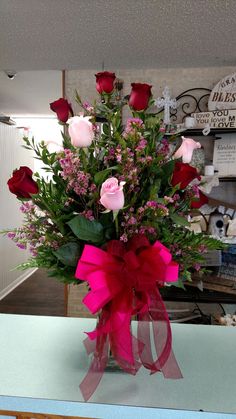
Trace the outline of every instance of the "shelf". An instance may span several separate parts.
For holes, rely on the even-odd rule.
[[[16,122],[11,119],[10,117],[6,116],[0,115],[0,122],[8,125],[16,125]]]
[[[236,180],[236,176],[232,176],[230,177],[219,177],[219,181],[222,182],[235,182]]]
[[[202,132],[204,128],[199,128],[201,129],[186,129],[186,133],[190,135],[197,135],[205,137],[213,136],[219,134],[219,135],[222,134],[235,133],[236,136],[236,129],[234,128],[230,128],[226,129],[222,128],[212,128],[207,136],[204,136]]]
[[[232,296],[232,301],[236,302],[236,278],[232,277],[232,279],[219,276],[212,274],[208,274],[210,275],[205,275],[201,278],[199,279],[202,279],[204,291],[207,289],[208,290],[214,291],[222,293],[231,294],[235,296],[233,298]],[[193,287],[197,287],[198,283],[198,278],[197,276],[193,278],[193,282],[189,283],[188,285]]]
[[[215,285],[204,282],[203,286],[204,288],[202,292],[197,286],[195,282],[185,284],[186,288],[185,290],[174,287],[174,286],[161,289],[161,293],[164,301],[187,302],[210,303],[221,303],[236,304],[236,290],[231,287],[227,287],[223,285],[213,286]],[[217,290],[215,289],[217,286]]]
[[[234,182],[236,181],[236,177],[235,175],[229,176],[218,176],[217,174],[218,172],[216,171],[213,176],[207,176],[201,173],[200,174],[202,177],[202,179],[207,181],[209,179],[210,181],[212,177],[213,178],[217,176],[218,180],[221,182]]]
[[[208,195],[209,201],[208,199],[208,204],[211,206],[216,207],[221,206],[234,210],[236,210],[236,205],[235,203],[231,203],[221,200],[216,199],[214,198],[210,198],[212,197]]]

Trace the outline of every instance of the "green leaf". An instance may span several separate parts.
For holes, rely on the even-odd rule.
[[[161,185],[161,181],[160,179],[156,179],[154,185],[151,187],[150,192],[149,200],[152,200],[157,201],[158,193]]]
[[[185,226],[189,226],[190,224],[186,219],[185,217],[180,216],[175,213],[173,213],[169,215],[171,216],[170,217],[175,224]]]
[[[112,113],[112,110],[108,108],[105,104],[99,103],[97,105],[97,110],[102,113]],[[103,114],[102,116],[104,116]]]
[[[151,117],[153,116],[149,117],[150,118],[146,119],[145,123],[145,127],[149,129],[149,128],[153,128],[157,126],[155,125],[159,125],[160,121],[161,120],[157,117]]]
[[[109,135],[109,128],[108,124],[103,123],[102,126],[102,131],[105,135]]]
[[[43,147],[42,152],[41,158],[44,164],[48,164],[48,160],[47,155],[48,154],[46,149],[44,148]]]
[[[104,237],[104,230],[102,224],[101,224],[95,220],[91,221],[80,215],[78,215],[75,217],[67,223],[75,235],[80,239],[85,241],[89,241],[93,243],[99,243],[103,241]]]
[[[64,265],[69,266],[75,267],[81,254],[79,244],[74,242],[70,242],[61,246],[60,248],[53,252],[54,254]]]
[[[161,169],[158,165],[154,165],[150,167],[150,170],[149,168],[151,175],[152,173],[155,174],[156,179],[158,175],[159,176],[161,177],[163,174],[163,173]]]
[[[187,290],[186,289],[181,279],[179,277],[178,281],[172,283],[171,286],[172,286],[183,289],[183,290]]]
[[[99,185],[100,184],[107,178],[109,172],[113,170],[116,170],[117,168],[117,166],[112,166],[114,167],[110,167],[102,171],[96,173],[94,177],[94,180],[95,184]]]
[[[32,148],[28,146],[24,146],[24,144],[22,147],[28,150],[32,150]]]
[[[172,174],[174,170],[175,162],[175,160],[170,160],[169,162],[162,166],[162,170],[163,172],[164,178],[169,178]]]
[[[176,161],[172,160],[170,161],[164,165],[163,165],[161,169],[162,169],[161,177],[162,179],[162,185],[164,188],[170,185],[170,179],[173,173],[175,162]]]
[[[82,101],[76,89],[75,92],[75,99],[78,104],[82,105]]]
[[[71,143],[70,137],[64,134],[62,130],[61,133],[61,134],[63,138],[63,148],[65,149],[69,148],[67,149],[72,149],[74,148]]]

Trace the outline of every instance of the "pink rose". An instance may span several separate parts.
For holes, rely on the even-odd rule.
[[[100,201],[101,203],[106,209],[116,211],[124,207],[124,198],[123,187],[125,183],[126,182],[120,182],[120,186],[117,179],[113,177],[106,180],[102,185],[100,193],[100,197],[101,197]]]
[[[78,147],[86,147],[90,146],[94,138],[94,134],[93,125],[90,121],[90,117],[85,117],[81,114],[80,116],[75,116],[71,118],[68,120],[69,126],[68,131],[71,138],[71,142],[73,146]]]
[[[194,140],[190,138],[186,138],[182,136],[182,143],[178,150],[175,153],[173,157],[175,158],[173,159],[177,159],[182,157],[182,162],[185,163],[190,163],[192,158],[193,150],[196,149],[201,148],[201,144],[199,142],[195,142]]]
[[[61,143],[62,142],[51,140],[47,140],[49,141],[45,141],[46,146],[48,151],[50,152],[48,153],[58,153],[64,151],[64,149]]]

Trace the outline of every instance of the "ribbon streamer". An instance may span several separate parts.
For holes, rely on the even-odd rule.
[[[87,333],[88,337],[84,342],[88,353],[93,353],[93,359],[88,372],[80,386],[83,397],[87,401],[95,391],[101,379],[108,360],[109,348],[117,364],[125,371],[135,376],[142,364],[152,374],[160,370],[166,378],[182,378],[181,373],[172,351],[172,341],[170,323],[165,307],[158,288],[164,286],[164,282],[173,282],[178,280],[178,264],[173,261],[170,251],[157,240],[152,246],[145,236],[137,235],[125,244],[117,240],[113,240],[107,243],[105,250],[89,245],[85,245],[83,253],[78,263],[75,277],[88,282],[90,290],[83,300],[83,302],[91,312],[100,314],[96,329],[92,332]],[[137,340],[132,334],[130,328],[132,316],[138,316],[138,325]],[[150,326],[152,326],[154,344],[157,358],[153,359],[151,344]]]

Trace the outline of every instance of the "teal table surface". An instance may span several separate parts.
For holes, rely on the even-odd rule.
[[[12,410],[33,411],[42,412],[83,416],[108,419],[113,418],[161,418],[181,419],[200,418],[230,418],[236,414],[236,328],[200,325],[172,324],[173,348],[184,378],[179,380],[167,380],[160,374],[149,375],[143,367],[135,377],[122,372],[105,372],[98,388],[88,403],[84,403],[79,386],[89,367],[89,361],[82,342],[85,337],[84,332],[93,330],[96,320],[90,319],[13,315],[0,314],[0,410]],[[202,410],[209,413],[198,412]]]

